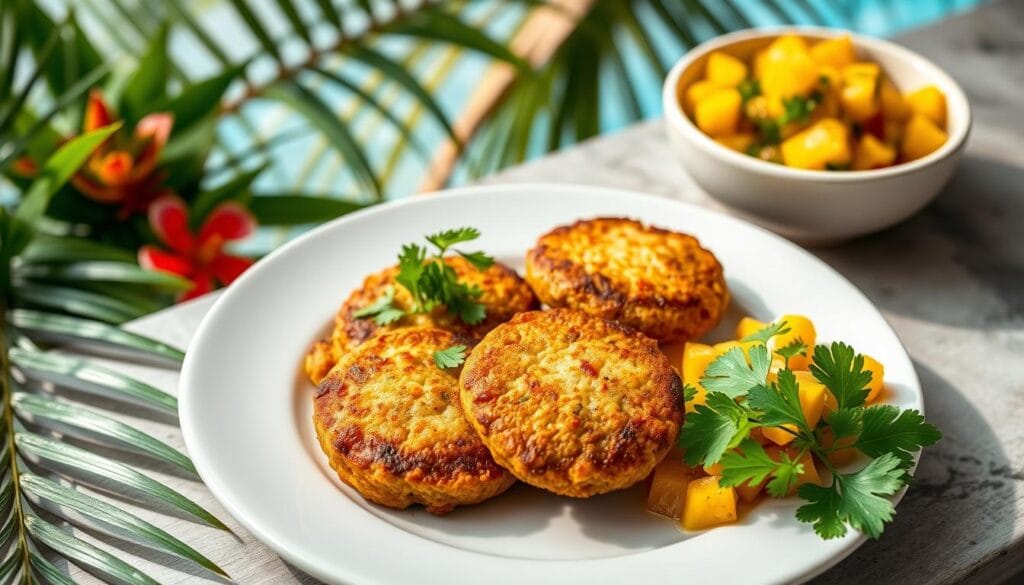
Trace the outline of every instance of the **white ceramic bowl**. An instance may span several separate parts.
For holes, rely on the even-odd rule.
[[[807,243],[837,242],[888,227],[914,214],[934,198],[951,177],[972,125],[970,107],[963,90],[948,74],[922,56],[893,43],[837,29],[792,26],[739,31],[707,41],[687,53],[671,70],[663,86],[663,105],[669,140],[688,171],[705,191],[737,213],[783,235]],[[936,151],[921,159],[887,168],[863,171],[815,171],[792,168],[766,162],[730,149],[718,143],[698,129],[684,111],[679,97],[688,85],[702,77],[707,56],[717,49],[747,59],[781,34],[796,34],[813,40],[851,34],[859,58],[878,62],[902,93],[933,83],[946,95],[948,141]]]

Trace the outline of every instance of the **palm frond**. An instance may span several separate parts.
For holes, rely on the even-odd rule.
[[[145,520],[77,487],[90,486],[100,493],[110,489],[143,505],[173,511],[202,524],[227,531],[221,520],[182,493],[118,458],[117,453],[128,453],[195,478],[195,467],[184,453],[112,414],[134,404],[170,417],[176,413],[176,400],[165,392],[85,359],[41,349],[36,342],[90,344],[179,363],[184,354],[170,345],[111,326],[139,313],[128,300],[98,292],[96,286],[172,291],[181,289],[181,280],[140,270],[131,255],[95,242],[38,233],[39,220],[54,193],[74,174],[94,147],[112,133],[113,126],[71,139],[52,155],[13,212],[0,211],[0,468],[0,545],[7,554],[0,563],[0,581],[31,584],[73,582],[50,559],[58,556],[108,581],[143,585],[157,582],[119,554],[84,539],[65,525],[84,527],[182,558],[214,574],[226,575],[218,565],[193,548]],[[83,393],[100,395],[104,400],[89,407],[83,404]]]

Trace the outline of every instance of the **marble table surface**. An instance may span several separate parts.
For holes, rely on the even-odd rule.
[[[903,340],[921,377],[929,419],[942,429],[946,438],[923,454],[916,480],[898,508],[896,519],[880,542],[869,542],[816,581],[826,583],[988,583],[1019,579],[1024,569],[1024,115],[1024,1],[1005,0],[897,39],[930,57],[962,83],[974,108],[975,126],[964,159],[951,185],[924,212],[894,228],[844,245],[812,251],[860,287],[884,313]],[[717,207],[687,176],[669,150],[660,122],[643,123],[487,179],[491,183],[551,181],[629,188]],[[122,502],[118,503],[198,547],[240,583],[316,583],[284,562],[235,523],[200,482],[155,470],[151,473],[205,506],[229,524],[237,537]],[[215,298],[209,296],[133,322],[128,328],[185,347]],[[131,561],[163,583],[217,582],[221,579],[181,562],[137,548]],[[177,371],[106,361],[105,365],[126,372],[172,393],[176,392]],[[124,418],[179,448],[184,445],[174,421],[154,421],[125,413]],[[72,568],[72,576],[87,583],[93,578]]]

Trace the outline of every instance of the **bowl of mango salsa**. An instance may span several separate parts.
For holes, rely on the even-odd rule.
[[[893,43],[841,30],[806,27],[788,27],[780,29],[752,29],[718,37],[693,49],[674,66],[665,82],[663,100],[669,139],[688,171],[705,191],[741,215],[789,237],[811,244],[841,241],[888,227],[911,216],[934,198],[951,177],[970,130],[970,106],[961,88],[946,72],[922,56]]]

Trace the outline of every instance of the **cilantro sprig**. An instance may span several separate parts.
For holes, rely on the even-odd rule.
[[[896,512],[889,498],[909,483],[914,453],[940,439],[942,434],[915,409],[902,410],[892,405],[865,405],[872,373],[864,369],[864,359],[850,346],[840,342],[814,347],[811,373],[836,398],[836,407],[812,429],[803,416],[796,377],[787,365],[789,357],[809,350],[799,339],[773,351],[788,360],[773,380],[768,379],[770,356],[766,343],[774,336],[789,331],[784,322],[778,322],[740,341],[750,344],[746,357],[740,347],[732,348],[709,365],[701,382],[707,391],[704,404],[696,405],[693,412],[687,415],[679,440],[687,464],[694,466],[721,463],[723,486],[760,485],[763,481],[770,496],[781,497],[791,494],[799,482],[808,453],[828,470],[828,485],[802,484],[796,494],[806,502],[797,510],[796,519],[811,524],[823,539],[842,537],[851,527],[877,539]],[[759,443],[749,437],[752,430],[764,427],[779,427],[794,435],[790,453],[783,451],[771,457]],[[868,458],[868,462],[855,471],[837,469],[827,455],[841,448],[854,448]],[[823,442],[824,435],[831,435],[832,442]]]
[[[475,228],[463,227],[429,235],[425,238],[436,251],[432,255],[427,247],[411,243],[402,246],[398,259],[399,271],[395,281],[406,290],[412,298],[412,307],[404,310],[394,305],[394,291],[391,287],[377,300],[353,314],[356,318],[372,318],[380,325],[390,324],[408,313],[427,313],[443,305],[449,313],[470,325],[479,324],[486,316],[486,307],[477,301],[483,292],[479,287],[460,282],[454,269],[443,260],[450,250],[465,259],[477,270],[484,271],[494,264],[494,259],[481,251],[469,252],[454,249],[453,246],[478,239],[481,233]]]
[[[433,358],[436,366],[441,369],[454,368],[459,366],[465,361],[467,345],[454,345],[443,350],[438,350],[433,352]]]

